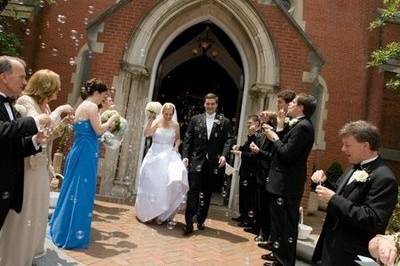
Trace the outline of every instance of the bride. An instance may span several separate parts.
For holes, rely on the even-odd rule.
[[[184,202],[186,194],[189,188],[188,184],[187,171],[181,160],[178,150],[181,143],[180,136],[180,128],[177,119],[175,106],[171,103],[165,103],[162,107],[160,116],[150,118],[144,132],[145,137],[152,137],[152,144],[143,161],[140,171],[138,191],[135,206],[137,218],[144,223],[155,219],[157,223],[161,223],[173,217],[180,205]]]

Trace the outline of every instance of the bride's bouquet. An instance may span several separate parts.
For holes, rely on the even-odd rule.
[[[123,140],[123,137],[126,131],[127,127],[127,120],[120,116],[118,120],[115,121],[115,125],[113,129],[105,132],[101,137],[101,141],[105,144],[107,148],[116,149],[120,146]],[[104,123],[112,116],[115,114],[120,114],[115,110],[107,110],[101,114],[101,122]]]
[[[162,107],[161,103],[157,102],[150,102],[146,104],[145,111],[147,119],[154,118],[159,114],[160,114]]]

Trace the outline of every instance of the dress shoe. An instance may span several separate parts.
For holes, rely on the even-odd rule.
[[[282,266],[284,265],[280,263],[280,262],[276,260],[274,261],[268,261],[263,264],[265,266]]]
[[[259,246],[257,247],[263,248],[269,250],[273,251],[271,250],[273,250],[273,246],[271,241],[266,241],[268,242],[260,243],[256,244]]]
[[[241,220],[238,224],[239,227],[249,227],[252,225],[247,221],[242,220],[242,222]]]
[[[191,225],[186,225],[184,228],[183,236],[184,234],[184,236],[188,236],[192,234],[193,232],[193,224],[189,224]]]
[[[231,220],[238,222],[242,222],[244,219],[245,218],[241,215],[238,217],[232,217]]]
[[[205,229],[205,225],[203,224],[198,223],[197,225],[197,229],[202,231],[203,230]]]
[[[259,230],[253,227],[247,227],[243,229],[245,232],[250,233],[257,235],[258,235],[259,231]]]
[[[259,243],[264,242],[265,242],[264,239],[264,237],[260,235],[256,235],[258,236],[254,237],[254,241]]]
[[[277,260],[275,256],[274,257],[273,253],[268,253],[270,254],[265,254],[260,257],[264,260],[267,260],[272,262],[276,262]]]

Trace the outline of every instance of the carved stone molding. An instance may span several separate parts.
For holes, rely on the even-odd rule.
[[[148,69],[145,66],[132,64],[126,62],[122,62],[121,66],[122,70],[123,70],[130,73],[134,77],[139,78],[137,77],[149,78],[150,76]]]
[[[273,92],[274,91],[274,87],[271,85],[267,84],[255,83],[250,89],[250,94],[254,97],[264,97],[268,94]]]

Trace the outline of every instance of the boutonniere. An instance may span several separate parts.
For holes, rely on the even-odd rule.
[[[27,115],[27,111],[26,107],[20,104],[15,104],[14,107],[16,111],[19,115],[23,117]]]
[[[285,124],[289,124],[290,120],[290,118],[289,117],[285,117],[284,122]]]
[[[367,181],[369,174],[364,170],[357,170],[353,173],[354,181],[355,179],[358,183],[359,182],[363,183]]]
[[[216,119],[214,119],[214,123],[218,125],[221,124],[220,120]]]
[[[223,114],[221,114],[217,116],[216,117],[214,120],[214,124],[215,122],[218,126],[219,125],[223,124],[224,120],[224,118]]]
[[[295,118],[294,118],[292,119],[288,122],[288,123],[290,127],[293,127],[299,120]]]

